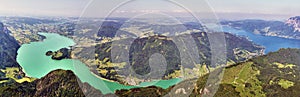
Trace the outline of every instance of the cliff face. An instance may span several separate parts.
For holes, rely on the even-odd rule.
[[[296,31],[300,32],[300,16],[295,16],[297,17],[292,17],[287,20],[286,24],[293,27],[295,30]]]
[[[9,67],[19,67],[18,62],[17,64],[16,59],[17,51],[20,46],[16,40],[11,36],[9,35],[9,31],[4,27],[3,23],[0,22],[0,41],[1,39],[0,44],[0,68]]]

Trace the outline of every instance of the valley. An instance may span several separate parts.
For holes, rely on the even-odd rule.
[[[243,97],[247,96],[256,97],[268,97],[292,95],[299,95],[297,91],[299,86],[298,87],[299,79],[298,75],[299,71],[299,60],[298,60],[300,53],[300,49],[280,49],[279,51],[270,53],[266,55],[254,58],[244,62],[239,63],[234,65],[228,66],[224,69],[224,75],[220,84],[213,84],[220,86],[215,94],[210,93],[212,87],[205,87],[206,82],[209,74],[202,76],[202,77],[184,81],[168,89],[163,89],[156,87],[151,87],[126,90],[117,91],[118,96],[139,96],[143,95],[160,96],[173,96],[178,97],[187,96],[198,97],[202,96],[227,97]],[[197,83],[192,85],[185,83]]]
[[[249,32],[228,27],[224,27],[224,32],[215,32],[209,33],[201,31],[206,27],[198,28],[199,24],[190,22],[180,25],[173,25],[163,26],[169,29],[163,29],[160,24],[147,26],[148,23],[138,22],[139,25],[121,26],[115,22],[108,21],[104,26],[105,30],[89,30],[85,28],[70,30],[76,26],[68,25],[69,30],[64,30],[56,25],[65,25],[54,21],[32,19],[37,22],[30,23],[17,21],[26,27],[16,30],[20,26],[10,23],[6,23],[9,29],[3,30],[3,34],[8,40],[1,44],[14,43],[14,46],[4,45],[0,45],[4,48],[16,48],[10,51],[0,50],[6,54],[14,55],[15,58],[3,57],[4,62],[13,62],[5,66],[1,69],[0,94],[3,96],[11,95],[36,96],[58,96],[57,93],[61,96],[69,96],[75,93],[73,96],[99,95],[114,96],[139,96],[144,95],[161,96],[168,95],[173,96],[188,95],[192,96],[207,95],[223,96],[224,92],[226,96],[265,96],[284,95],[284,93],[279,92],[273,93],[269,87],[276,87],[273,91],[285,91],[292,88],[297,85],[296,76],[293,69],[297,68],[298,63],[294,61],[297,56],[297,49],[279,49],[282,48],[299,48],[298,40],[294,40],[283,38],[264,36],[260,36]],[[211,63],[212,58],[209,37],[221,35],[224,35],[226,46],[226,64],[215,64]],[[210,94],[210,88],[204,87],[208,75],[218,71],[218,68],[225,65],[224,76],[216,94]],[[32,31],[37,25],[41,25],[42,21],[47,21],[50,23],[44,23],[42,27],[53,25],[53,29]],[[161,33],[138,34],[135,31],[131,32],[132,29],[141,29],[144,33],[153,31]],[[94,29],[98,24],[94,20],[94,24],[86,24],[90,29]],[[184,44],[185,38],[194,41],[193,45]],[[128,50],[128,60],[121,53]],[[169,28],[178,27],[179,33]],[[199,51],[196,53],[189,53],[190,49]],[[120,19],[115,20],[122,24],[124,18]],[[182,58],[182,53],[186,53],[188,57]],[[288,57],[277,57],[282,55],[284,56],[293,55]],[[72,22],[72,20],[64,19],[64,21]],[[275,40],[277,41],[264,42],[267,40]],[[265,58],[271,58],[269,63]],[[28,29],[26,33],[21,31]],[[291,60],[288,62],[279,60]],[[67,31],[61,34],[60,31]],[[275,46],[271,43],[278,43]],[[288,71],[293,71],[285,74],[283,74]],[[64,79],[64,75],[69,77]],[[75,31],[84,31],[79,33]],[[131,45],[125,45],[131,42]],[[113,54],[120,54],[122,55],[111,55]],[[274,75],[263,75],[265,74],[272,74]],[[275,72],[270,73],[270,70]],[[54,31],[50,33],[47,31]],[[189,63],[182,63],[184,61]]]

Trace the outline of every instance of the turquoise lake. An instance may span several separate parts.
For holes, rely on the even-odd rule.
[[[99,90],[104,94],[110,93],[114,93],[114,91],[121,89],[128,89],[140,87],[155,86],[157,86],[165,89],[182,81],[182,79],[176,78],[177,79],[163,80],[148,82],[144,82],[137,86],[127,86],[114,82],[108,81],[102,78],[96,76],[92,73],[90,72],[89,68],[85,64],[78,60],[70,59],[56,60],[52,60],[51,57],[44,55],[48,51],[56,51],[62,48],[68,48],[71,46],[75,45],[75,43],[72,39],[53,33],[39,33],[39,34],[44,36],[47,38],[42,41],[38,42],[32,42],[28,44],[25,44],[20,47],[18,51],[17,61],[23,69],[27,76],[36,78],[40,78],[46,75],[50,72],[58,69],[69,70],[73,71],[82,82],[86,82],[90,84],[92,86]]]

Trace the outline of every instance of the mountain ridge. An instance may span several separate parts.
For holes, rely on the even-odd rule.
[[[206,96],[223,97],[283,97],[289,95],[300,95],[298,91],[300,90],[299,86],[300,84],[299,78],[300,64],[300,60],[296,60],[300,58],[300,49],[294,49],[289,48],[285,49],[281,49],[278,51],[269,53],[269,54],[257,57],[249,60],[245,62],[237,63],[237,64],[225,67],[224,74],[220,84],[212,84],[208,87],[204,87],[208,78],[209,74],[197,78],[184,81],[174,86],[164,90],[156,87],[139,88],[128,90],[120,90],[115,93],[121,96],[139,96],[143,95],[158,96],[172,96],[181,97],[185,96],[196,97]],[[212,89],[212,85],[219,85],[218,91],[214,94],[211,93]],[[219,72],[216,70],[212,72]]]
[[[45,97],[62,96],[66,97],[71,96],[76,97],[95,96],[99,96],[103,95],[100,91],[94,88],[88,84],[87,83],[83,83],[79,80],[78,80],[76,76],[72,71],[68,70],[62,70],[58,69],[60,70],[55,70],[49,73],[45,76],[40,79],[36,79],[36,80],[32,82],[28,82],[18,83],[14,81],[0,84],[0,95],[4,97],[9,96],[14,96],[21,97],[19,96],[32,97]],[[113,95],[111,94],[106,94],[109,95]]]
[[[0,41],[1,39],[0,44],[0,58],[1,56],[0,63],[0,68],[11,67],[19,67],[19,65],[16,61],[16,59],[17,51],[20,46],[17,41],[13,37],[9,35],[9,30],[7,30],[3,23],[0,22]]]
[[[255,34],[269,36],[273,36],[285,38],[296,39],[300,39],[300,18],[299,16],[295,16],[290,18],[285,21],[271,21],[259,20],[249,19],[245,20],[229,21],[223,21],[220,23],[224,26],[228,26],[236,29],[243,30],[248,31],[246,32],[251,32]]]
[[[287,25],[294,27],[295,31],[300,32],[300,16],[297,16],[289,18],[286,22]]]
[[[111,54],[112,49],[111,45],[116,42],[117,43],[118,41],[104,43],[99,44],[94,47],[85,48],[78,54],[75,56],[80,56],[92,60],[96,60],[92,71],[99,76],[112,80],[117,81],[121,83],[128,84],[127,82],[132,82],[127,80],[126,75],[129,71],[124,70],[128,70],[129,66],[132,66],[134,70],[137,70],[139,74],[148,74],[150,71],[149,67],[150,67],[149,63],[150,55],[157,53],[163,55],[166,59],[167,67],[163,77],[165,79],[173,78],[174,76],[178,77],[181,62],[179,61],[185,59],[180,59],[180,54],[177,45],[174,41],[183,41],[179,39],[187,39],[188,35],[183,35],[171,37],[168,37],[160,35],[153,35],[155,36],[144,37],[135,39],[130,47],[123,46],[117,51],[114,53],[119,53],[119,51],[129,51],[129,63],[124,63],[124,61],[119,61],[113,64]],[[262,55],[264,48],[260,46],[253,43],[245,38],[241,37],[235,36],[229,33],[224,33],[225,40],[226,44],[228,44],[226,48],[227,52],[227,61],[233,62],[238,62],[243,61],[250,58],[254,56]],[[212,65],[210,62],[211,58],[210,45],[208,37],[208,34],[212,36],[222,34],[218,33],[194,32],[196,33],[192,33],[190,39],[194,40],[196,47],[189,47],[191,48],[198,49],[199,53],[199,59],[196,60],[200,62],[197,62],[190,61],[191,64],[185,65],[186,71],[191,73],[196,71],[192,68],[196,68],[199,64],[199,67],[208,66],[205,68],[217,67],[217,65]],[[125,43],[125,42],[130,43],[130,39],[119,40],[119,42]],[[142,82],[147,80],[137,80],[138,81],[134,83]],[[116,56],[112,58],[123,58]],[[115,46],[120,44],[114,44]],[[138,57],[142,55],[144,57]],[[123,75],[126,78],[122,78]],[[118,80],[120,79],[126,79],[124,80]],[[188,75],[191,76],[196,76],[194,75]],[[180,53],[185,53],[184,51]],[[96,56],[91,56],[93,54]],[[120,72],[115,71],[122,71]]]

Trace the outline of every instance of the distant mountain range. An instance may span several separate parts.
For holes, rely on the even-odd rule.
[[[225,37],[226,45],[227,62],[231,64],[225,68],[225,73],[219,88],[215,96],[219,97],[254,96],[276,96],[299,95],[300,80],[298,76],[300,71],[300,50],[296,49],[285,49],[262,56],[264,48],[253,43],[245,38],[236,36],[228,33],[224,33]],[[163,79],[174,78],[178,77],[178,70],[183,69],[190,76],[196,76],[192,74],[204,73],[199,78],[186,80],[178,84],[167,89],[164,89],[153,86],[142,88],[138,88],[127,90],[121,90],[115,91],[116,95],[121,97],[142,96],[162,96],[166,95],[175,96],[186,96],[188,91],[192,91],[190,96],[210,95],[210,87],[204,87],[209,74],[216,72],[217,65],[210,62],[212,55],[207,35],[219,34],[217,33],[196,32],[191,34],[191,40],[195,40],[195,48],[201,52],[193,53],[200,56],[196,64],[191,64],[185,68],[181,68],[180,63],[181,60],[188,60],[179,58],[179,51],[172,40],[180,39],[181,36],[167,37],[163,35],[152,35],[145,37],[138,37],[130,47],[125,47],[122,49],[130,49],[129,59],[130,63],[137,72],[144,75],[149,73],[149,59],[153,53],[159,53],[165,57],[168,64],[167,70],[164,74]],[[64,70],[55,70],[40,79],[35,79],[32,81],[24,81],[19,83],[18,80],[26,77],[21,68],[16,61],[17,50],[20,46],[16,40],[10,35],[10,31],[6,29],[4,25],[0,23],[0,75],[0,94],[2,97],[13,96],[26,96],[30,97],[51,96],[102,96],[101,92],[95,89],[87,83],[78,82],[76,76],[73,72]],[[299,23],[300,17],[292,17],[287,22],[273,21],[253,20],[231,21],[225,21],[221,24],[241,29],[258,34],[298,39],[299,37]],[[112,42],[101,43],[91,47],[83,47],[82,51],[76,55],[89,60],[96,60],[94,73],[104,78],[121,82],[128,84],[129,80],[119,80],[117,71],[128,71],[128,67],[121,63],[112,63],[111,52]],[[121,24],[108,23],[105,29],[99,30],[98,37],[114,37]],[[160,25],[155,25],[152,30],[158,32],[166,30],[176,32],[171,29],[173,25],[163,26],[169,28],[163,30]],[[198,28],[199,24],[189,23],[184,25],[190,30]],[[36,20],[29,22],[33,25],[42,23],[44,22],[33,22]],[[128,33],[124,30],[125,36],[134,35],[134,33]],[[148,29],[152,26],[148,26],[140,29]],[[112,93],[105,96],[115,96]],[[18,68],[16,71],[10,68]],[[138,25],[145,23],[134,23]],[[117,40],[126,42],[126,39],[122,40]],[[205,71],[207,68],[212,71]],[[166,34],[164,33],[156,33],[159,34]],[[205,70],[201,71],[204,67]],[[125,74],[120,77],[126,76]]]
[[[112,39],[117,37],[120,38],[126,38],[143,37],[147,37],[156,34],[168,36],[173,36],[184,33],[184,32],[197,30],[199,32],[204,31],[205,27],[203,26],[199,23],[195,22],[188,22],[181,24],[171,24],[165,25],[167,24],[149,24],[145,22],[134,21],[128,22],[130,23],[125,23],[121,21],[104,21],[101,26],[97,34],[97,35],[100,39],[98,40],[108,39]]]
[[[284,22],[280,21],[274,21],[256,20],[247,20],[229,21],[222,21],[221,24],[224,25],[229,26],[234,28],[243,30],[257,34],[268,36],[274,36],[286,38],[296,39],[300,39],[300,16],[295,16],[297,17],[292,17],[288,19]]]

